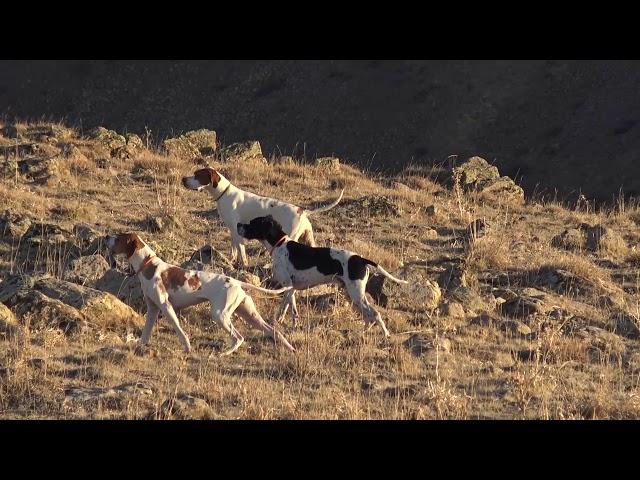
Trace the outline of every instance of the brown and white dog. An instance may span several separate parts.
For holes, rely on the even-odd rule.
[[[145,323],[139,345],[144,346],[148,343],[151,332],[160,312],[171,324],[178,335],[186,353],[190,352],[190,341],[180,326],[176,313],[180,309],[208,301],[211,305],[211,316],[233,339],[233,345],[221,355],[232,354],[243,343],[244,339],[231,322],[232,314],[236,314],[271,337],[284,344],[291,351],[295,350],[282,334],[274,330],[259,314],[251,297],[244,291],[242,287],[276,295],[283,293],[289,289],[270,290],[259,287],[222,275],[201,271],[188,270],[166,263],[156,256],[153,250],[134,233],[125,233],[117,235],[107,235],[105,244],[113,255],[125,255],[139,278],[147,309]]]
[[[257,217],[271,215],[277,220],[289,237],[315,247],[315,242],[309,216],[332,209],[341,201],[344,192],[343,188],[338,199],[326,206],[311,210],[306,210],[300,207],[279,200],[261,196],[239,189],[232,184],[222,174],[211,168],[203,168],[195,171],[193,176],[183,177],[182,182],[187,189],[199,191],[204,189],[215,199],[220,217],[230,230],[232,243],[231,256],[232,261],[236,262],[239,254],[243,266],[247,267],[248,263],[244,245],[248,242],[237,233],[236,225],[240,222],[248,222]]]
[[[295,325],[299,315],[295,300],[295,291],[310,288],[321,284],[336,283],[344,286],[355,307],[362,313],[369,330],[375,323],[381,327],[386,337],[390,335],[382,318],[366,298],[365,291],[370,269],[378,272],[396,283],[408,284],[407,281],[396,278],[376,263],[349,251],[340,249],[311,247],[297,242],[289,238],[275,219],[270,216],[255,218],[246,224],[237,223],[238,234],[246,238],[262,241],[265,246],[270,249],[273,260],[273,279],[285,287],[292,286],[293,290],[286,293],[281,304],[276,323],[284,318],[290,305]]]

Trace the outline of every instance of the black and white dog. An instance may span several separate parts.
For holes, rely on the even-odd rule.
[[[240,236],[250,240],[255,239],[261,241],[271,252],[273,259],[273,278],[284,287],[294,286],[284,296],[276,321],[281,321],[286,314],[288,307],[291,306],[294,324],[299,317],[295,299],[295,290],[302,290],[322,284],[335,283],[344,286],[353,303],[362,312],[368,330],[376,323],[382,328],[386,337],[390,336],[387,328],[380,315],[367,300],[365,293],[370,268],[379,272],[396,283],[408,283],[407,281],[396,278],[374,262],[349,251],[332,248],[311,247],[291,240],[282,229],[280,224],[270,216],[256,217],[247,224],[237,223],[237,231]]]

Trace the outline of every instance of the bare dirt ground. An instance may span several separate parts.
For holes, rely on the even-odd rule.
[[[22,124],[0,136],[0,198],[4,213],[0,225],[0,296],[16,278],[38,274],[95,287],[100,280],[70,278],[71,262],[82,253],[69,247],[80,235],[77,225],[84,224],[101,233],[136,231],[155,247],[160,258],[181,265],[206,243],[228,256],[230,248],[229,234],[217,216],[211,197],[184,189],[178,180],[205,162],[218,169],[238,187],[308,207],[334,199],[343,185],[346,195],[339,206],[312,219],[318,244],[349,248],[377,262],[396,275],[423,286],[439,284],[441,299],[383,286],[384,300],[372,293],[393,337],[387,341],[377,328],[363,334],[363,321],[336,287],[319,287],[299,294],[301,326],[293,328],[288,317],[282,328],[299,352],[289,354],[239,320],[234,321],[247,340],[237,353],[229,357],[218,357],[230,339],[210,320],[206,303],[181,312],[180,319],[195,349],[185,357],[175,334],[162,319],[153,330],[151,351],[143,357],[134,353],[140,323],[99,321],[80,308],[40,303],[26,309],[18,301],[6,300],[0,323],[0,418],[69,418],[358,419],[521,419],[638,418],[640,414],[640,349],[638,323],[638,227],[640,209],[621,200],[615,208],[597,212],[585,201],[572,208],[531,199],[524,203],[468,191],[423,168],[407,168],[395,177],[370,176],[347,164],[305,164],[292,159],[254,157],[229,160],[218,154],[188,160],[130,140],[128,149],[101,138],[82,137],[60,124]],[[236,275],[256,274],[265,286],[271,258],[259,244],[249,246],[250,268]],[[257,305],[264,317],[272,320],[280,300],[254,294]],[[87,328],[64,331],[76,315]],[[136,311],[145,313],[138,303],[125,299]]]

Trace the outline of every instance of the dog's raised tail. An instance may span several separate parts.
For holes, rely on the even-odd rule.
[[[363,258],[364,261],[375,270],[386,277],[393,281],[397,283],[403,284],[407,284],[410,282],[395,277],[388,272],[382,267],[376,263],[372,261],[365,258]]]
[[[291,286],[278,289],[268,289],[261,287],[235,279],[242,287],[247,289],[259,291],[267,294],[274,295],[279,295],[288,291],[294,288]]]
[[[341,191],[339,196],[335,201],[328,205],[312,210],[306,210],[307,215],[311,215],[327,211],[333,208],[338,205],[342,198],[344,193],[344,187]]]

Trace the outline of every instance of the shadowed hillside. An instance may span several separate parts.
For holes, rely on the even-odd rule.
[[[638,120],[640,116],[640,63],[632,61],[155,61],[4,61],[0,61],[0,114],[23,119],[50,117],[87,128],[99,125],[142,134],[148,126],[157,142],[170,134],[203,127],[216,130],[224,144],[254,138],[261,141],[265,153],[306,154],[307,158],[333,154],[371,170],[397,172],[410,162],[431,164],[457,154],[461,159],[477,153],[495,163],[504,174],[517,178],[527,193],[560,191],[562,197],[573,198],[579,189],[589,197],[610,201],[622,185],[626,194],[636,195],[640,192]]]

